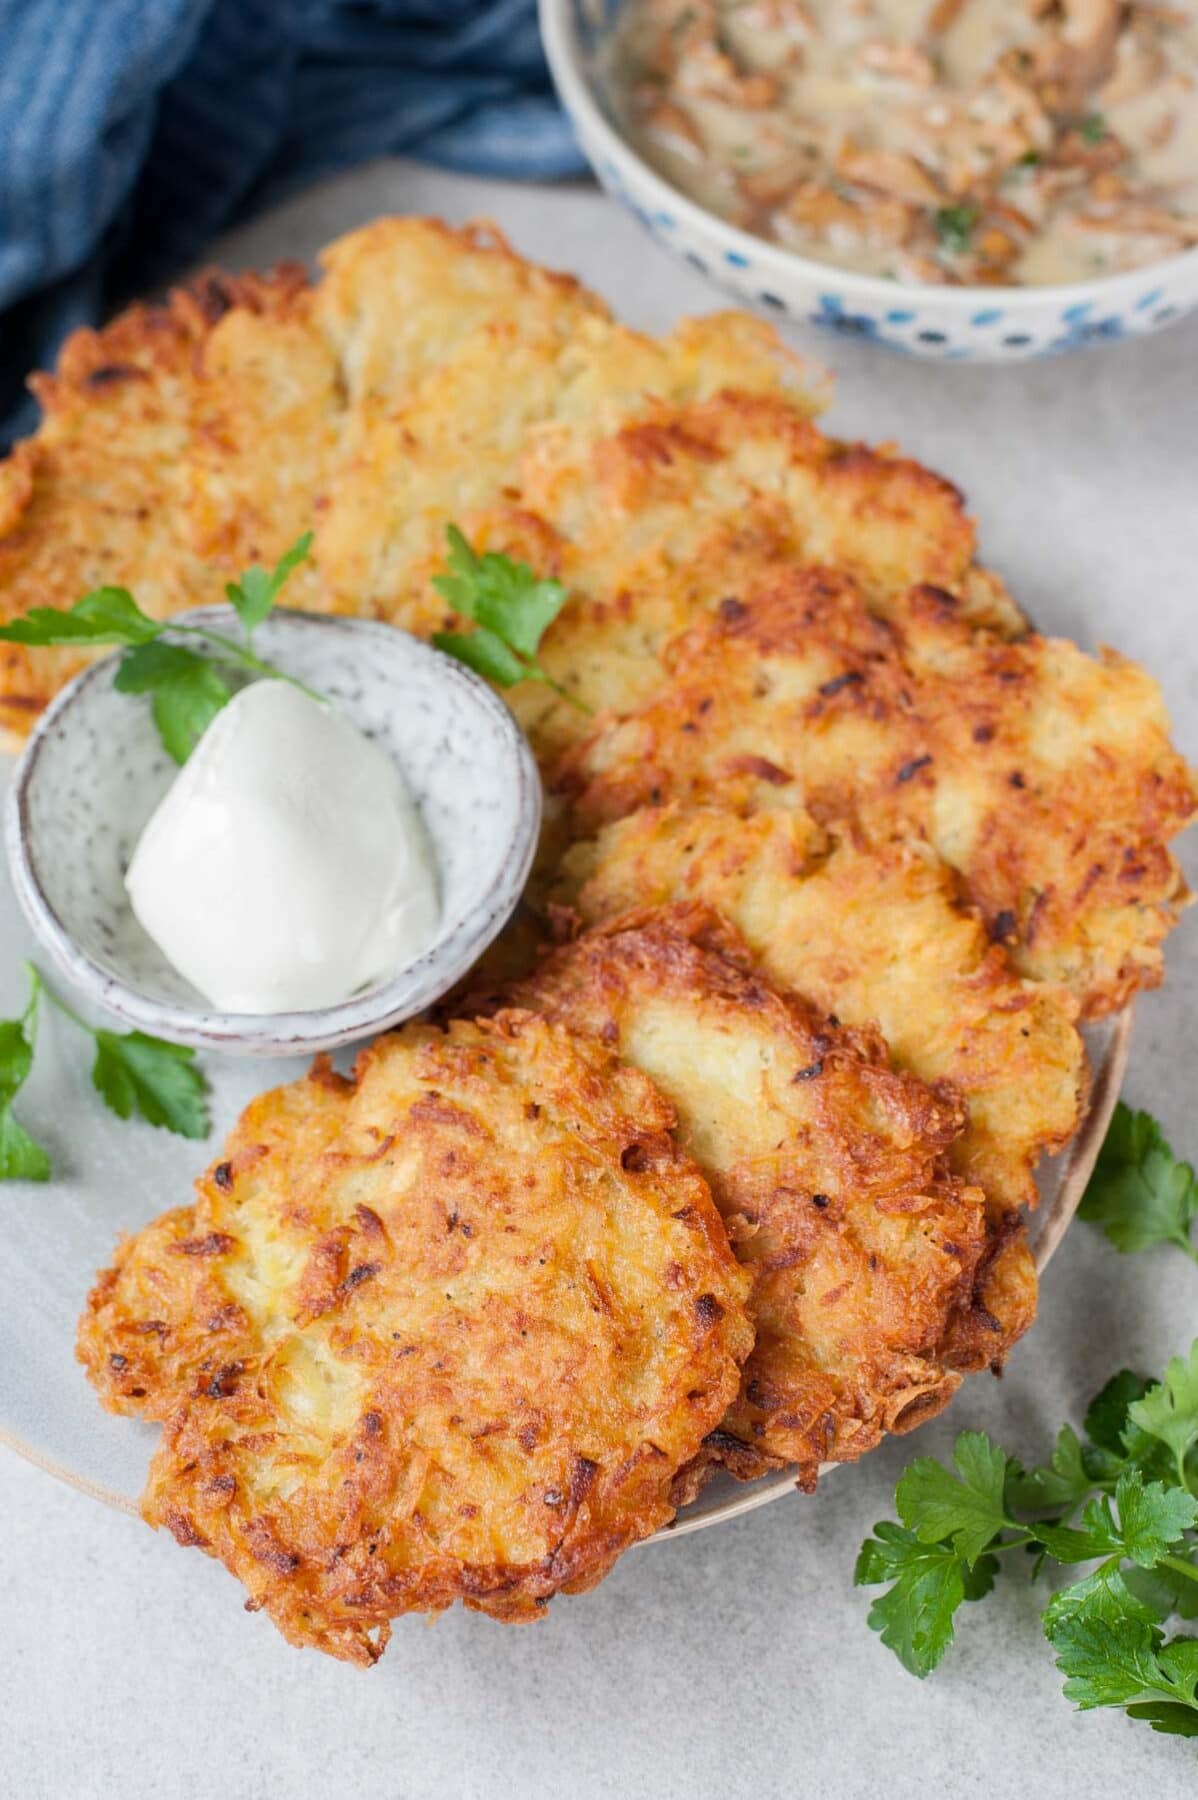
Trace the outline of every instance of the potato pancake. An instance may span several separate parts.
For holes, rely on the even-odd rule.
[[[352,1082],[319,1062],[309,1077],[254,1100],[198,1188],[195,1206],[168,1213],[126,1242],[91,1294],[78,1350],[106,1406],[164,1423],[142,1506],[147,1519],[223,1560],[290,1641],[365,1664],[382,1653],[395,1615],[464,1604],[508,1621],[536,1619],[554,1593],[590,1588],[626,1548],[673,1517],[672,1487],[734,1399],[753,1335],[742,1306],[749,1279],[733,1257],[705,1180],[673,1140],[674,1109],[641,1072],[621,1065],[598,1043],[526,1014],[508,1013],[488,1023],[406,1028],[362,1052]]]
[[[1010,642],[963,619],[953,596],[931,587],[912,591],[901,614],[871,612],[859,583],[835,569],[779,567],[742,597],[729,596],[669,647],[668,672],[657,694],[623,718],[600,720],[590,740],[564,756],[552,783],[569,804],[575,836],[659,801],[711,802],[744,810],[796,808],[859,833],[871,846],[921,839],[961,875],[990,932],[1028,977],[1069,985],[1089,1018],[1109,1013],[1163,977],[1163,940],[1188,894],[1167,842],[1193,817],[1195,778],[1171,745],[1160,691],[1145,673],[1109,652],[1096,661],[1066,642],[1027,632]]]
[[[498,997],[595,1036],[651,1077],[677,1108],[680,1141],[705,1171],[737,1255],[754,1276],[748,1307],[758,1335],[735,1404],[705,1447],[708,1457],[748,1480],[772,1467],[795,1464],[802,1486],[813,1487],[821,1462],[856,1460],[887,1432],[903,1432],[944,1408],[967,1368],[998,1367],[1034,1316],[1036,1281],[1018,1214],[987,1219],[984,1193],[949,1173],[944,1156],[963,1126],[964,1108],[954,1089],[893,1071],[878,1033],[843,1027],[756,974],[748,950],[710,908],[681,905],[632,915],[587,933]]]
[[[666,806],[635,813],[568,852],[554,895],[589,924],[673,900],[699,901],[720,910],[748,944],[765,978],[795,990],[851,1026],[880,1028],[895,1063],[929,1082],[951,1081],[968,1107],[965,1129],[947,1149],[954,1170],[984,1190],[994,1214],[1037,1202],[1034,1173],[1040,1155],[1063,1148],[1077,1127],[1089,1083],[1084,1048],[1073,1021],[1077,1007],[1064,989],[1019,978],[1000,947],[991,944],[975,911],[962,903],[955,877],[930,852],[895,847],[866,852],[848,840],[834,841],[802,814],[768,810],[747,818],[715,808]]]

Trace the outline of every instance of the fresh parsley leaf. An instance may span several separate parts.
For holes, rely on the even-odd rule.
[[[492,631],[481,628],[470,634],[435,633],[432,640],[436,648],[450,655],[477,673],[503,687],[509,687],[526,678],[526,666]]]
[[[1167,1487],[1159,1481],[1146,1484],[1139,1469],[1129,1469],[1119,1476],[1113,1504],[1109,1494],[1091,1500],[1084,1509],[1079,1528],[1041,1523],[1031,1527],[1035,1536],[1056,1560],[1068,1564],[1113,1556],[1126,1557],[1147,1570],[1155,1566],[1198,1520],[1198,1501],[1182,1489]]]
[[[177,764],[185,763],[214,716],[229,700],[232,692],[217,672],[209,668],[208,672],[164,683],[155,691],[152,702],[152,713],[164,747]]]
[[[7,1104],[0,1104],[0,1180],[23,1179],[38,1182],[47,1182],[51,1173],[50,1159],[46,1151],[25,1129],[16,1118]]]
[[[972,1602],[983,1598],[993,1590],[1000,1565],[996,1556],[984,1553],[971,1565],[964,1565],[962,1571],[965,1601]]]
[[[1124,1435],[1128,1424],[1128,1410],[1133,1401],[1137,1400],[1153,1386],[1151,1379],[1125,1369],[1113,1376],[1091,1403],[1084,1420],[1083,1428],[1089,1443],[1122,1459],[1126,1452]]]
[[[131,694],[151,693],[153,714],[163,745],[178,764],[184,763],[214,717],[232,698],[232,689],[210,659],[180,645],[158,640],[130,650],[122,660],[113,684],[117,690]]]
[[[505,558],[487,554],[482,563],[484,579],[476,600],[475,617],[480,624],[496,632],[520,654],[530,658],[536,655],[545,632],[561,610],[566,600],[566,590],[555,580],[536,580],[527,565],[511,563]]]
[[[1179,1357],[1172,1359],[1166,1368],[1164,1380],[1128,1406],[1131,1423],[1166,1445],[1173,1452],[1178,1479],[1184,1487],[1186,1483],[1185,1465],[1188,1453],[1198,1441],[1198,1340],[1194,1340],[1188,1358]]]
[[[1198,1737],[1198,1638],[1177,1638],[1166,1644],[1159,1626],[1134,1612],[1101,1619],[1079,1616],[1057,1623],[1049,1632],[1059,1668],[1066,1677],[1064,1692],[1082,1711],[1105,1705],[1126,1707],[1132,1717],[1148,1720],[1158,1732]]]
[[[226,596],[235,609],[249,639],[253,631],[268,615],[286,581],[295,568],[310,555],[314,535],[308,531],[289,548],[270,571],[256,565],[243,572],[239,582],[226,584]]]
[[[913,1532],[886,1520],[876,1525],[874,1537],[866,1541],[858,1557],[854,1577],[856,1585],[874,1585],[888,1580],[894,1584],[871,1604],[867,1621],[911,1673],[922,1679],[938,1666],[954,1637],[953,1618],[966,1597],[967,1563],[951,1546],[941,1543],[924,1543]],[[993,1580],[994,1558],[983,1558],[986,1567],[979,1577],[975,1567],[971,1598],[979,1598]]]
[[[1178,1552],[1176,1560],[1185,1564],[1192,1572],[1189,1577],[1176,1568],[1161,1564],[1149,1571],[1134,1566],[1124,1571],[1124,1578],[1131,1593],[1161,1622],[1173,1616],[1189,1621],[1198,1619],[1198,1564],[1195,1560],[1196,1553],[1187,1549],[1184,1553]]]
[[[976,208],[964,205],[939,208],[935,215],[935,225],[940,242],[945,248],[954,253],[963,254],[969,249],[973,231],[980,216]]]
[[[120,1034],[104,1029],[93,1029],[44,983],[37,969],[27,964],[31,982],[30,1000],[21,1018],[0,1023],[0,1180],[20,1177],[44,1182],[51,1173],[49,1157],[12,1116],[11,1104],[32,1069],[39,1001],[43,992],[64,1015],[95,1040],[92,1082],[110,1109],[125,1120],[137,1113],[150,1123],[189,1138],[202,1138],[208,1133],[207,1085],[201,1071],[194,1065],[194,1051],[137,1032]]]
[[[555,683],[537,660],[541,640],[567,599],[566,589],[554,579],[539,579],[528,565],[491,551],[478,556],[456,525],[447,525],[448,550],[446,568],[432,578],[434,586],[455,612],[479,628],[470,634],[444,632],[433,635],[434,645],[501,686],[508,687],[528,678],[545,683],[563,698],[584,710],[577,698]]]
[[[1061,1626],[1080,1619],[1107,1626],[1129,1617],[1138,1617],[1152,1624],[1160,1616],[1129,1584],[1128,1577],[1111,1561],[1078,1581],[1060,1590],[1052,1596],[1043,1614],[1044,1631],[1050,1640]]]
[[[161,684],[189,675],[197,665],[211,666],[203,656],[181,645],[158,639],[132,649],[121,660],[114,679],[114,687],[120,692],[135,695],[151,692]]]
[[[459,528],[454,523],[446,526],[448,549],[446,569],[432,578],[432,586],[447,600],[454,611],[465,618],[473,620],[479,559]]]
[[[12,1112],[12,1105],[30,1072],[33,1060],[40,981],[35,972],[30,970],[31,992],[25,1013],[16,1019],[0,1022],[0,1180],[21,1179],[43,1182],[50,1178],[51,1166],[47,1153],[21,1125]]]
[[[1198,1709],[1190,1705],[1156,1701],[1128,1705],[1126,1709],[1129,1717],[1148,1721],[1154,1730],[1161,1733],[1189,1737],[1198,1737]]]
[[[1008,1504],[1021,1510],[1039,1514],[1044,1512],[1071,1513],[1091,1492],[1095,1484],[1084,1464],[1081,1443],[1073,1429],[1066,1424],[1059,1433],[1049,1466],[1025,1471],[1013,1468],[1008,1477],[1006,1495]]]
[[[566,602],[566,589],[556,580],[537,578],[529,566],[493,552],[477,555],[457,526],[447,526],[448,572],[434,577],[433,584],[458,613],[495,633],[522,658],[534,659],[544,634]]]
[[[205,1079],[194,1063],[194,1050],[166,1042],[136,1031],[123,1035],[102,1029],[95,1030],[96,1055],[92,1073],[93,1084],[111,1110],[124,1120],[137,1113],[149,1123],[192,1139],[204,1138],[209,1128]]]
[[[1082,118],[1078,125],[1079,134],[1086,143],[1092,145],[1102,142],[1108,134],[1108,126],[1104,116],[1098,112],[1093,112]]]
[[[268,613],[290,573],[309,554],[313,535],[307,532],[282,557],[271,572],[255,566],[225,588],[246,632],[244,645],[194,624],[155,621],[143,613],[127,590],[110,586],[94,590],[70,609],[37,608],[0,630],[0,639],[33,645],[126,646],[113,685],[126,694],[151,694],[153,716],[165,747],[176,762],[183,764],[214,716],[230,700],[233,690],[218,670],[221,665],[258,675],[291,679],[253,654],[249,641],[253,630]],[[201,655],[174,640],[180,637],[204,642],[208,653]]]
[[[1116,1488],[1115,1501],[1119,1513],[1124,1554],[1141,1568],[1152,1569],[1198,1522],[1198,1500],[1183,1487],[1169,1487],[1158,1481],[1145,1483],[1139,1469],[1132,1469],[1121,1476]]]
[[[1116,1620],[1101,1621],[1079,1616],[1055,1626],[1050,1640],[1057,1653],[1057,1666],[1066,1677],[1064,1694],[1083,1710],[1105,1705],[1123,1705],[1159,1694],[1163,1699],[1169,1690],[1155,1653],[1162,1637],[1158,1627],[1138,1616],[1125,1616]]]
[[[145,644],[158,636],[165,627],[143,613],[127,589],[102,586],[86,595],[70,609],[36,608],[0,629],[0,640],[38,646],[73,645],[78,647]]]
[[[1117,1106],[1078,1214],[1102,1226],[1110,1242],[1120,1251],[1132,1254],[1169,1241],[1198,1261],[1198,1255],[1189,1233],[1198,1212],[1198,1187],[1192,1166],[1175,1158],[1156,1121],[1147,1112],[1134,1112],[1121,1102]]]
[[[1008,1522],[1003,1499],[1010,1459],[981,1432],[964,1432],[958,1437],[952,1454],[958,1476],[930,1457],[913,1460],[899,1481],[895,1497],[900,1519],[925,1544],[949,1541],[956,1555],[971,1563],[983,1553]]]
[[[1043,1560],[1098,1565],[1051,1596],[1043,1614],[1043,1626],[1065,1678],[1065,1694],[1082,1709],[1116,1705],[1162,1732],[1198,1736],[1198,1637],[1164,1638],[1169,1618],[1198,1618],[1198,1496],[1187,1482],[1186,1461],[1198,1442],[1198,1341],[1187,1357],[1171,1361],[1164,1380],[1154,1384],[1126,1370],[1110,1380],[1087,1412],[1085,1442],[1068,1425],[1060,1432],[1048,1466],[1025,1471],[982,1433],[963,1433],[957,1440],[951,1469],[929,1458],[916,1459],[899,1480],[895,1500],[903,1523],[882,1522],[860,1552],[854,1578],[860,1585],[891,1584],[872,1604],[868,1621],[911,1672],[923,1677],[939,1664],[953,1638],[955,1612],[964,1600],[981,1598],[993,1585],[1002,1552],[1024,1549]],[[1012,1514],[1043,1511],[1057,1514],[1021,1527]],[[1078,1523],[1067,1523],[1081,1505]]]
[[[1092,1404],[1084,1422],[1088,1440],[1082,1451],[1084,1464],[1096,1483],[1112,1489],[1124,1467],[1138,1467],[1147,1479],[1173,1480],[1174,1460],[1163,1443],[1142,1429],[1130,1416],[1130,1406],[1156,1385],[1149,1379],[1125,1370],[1113,1377]]]

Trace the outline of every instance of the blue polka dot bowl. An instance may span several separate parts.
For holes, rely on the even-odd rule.
[[[1066,286],[1010,287],[955,287],[904,284],[836,268],[804,257],[738,229],[681,194],[650,167],[620,135],[600,78],[601,54],[624,0],[539,0],[542,37],[559,95],[570,115],[583,150],[602,185],[668,250],[760,312],[943,361],[1004,362],[1055,354],[1142,335],[1160,329],[1198,307],[1198,247],[1144,268]]]

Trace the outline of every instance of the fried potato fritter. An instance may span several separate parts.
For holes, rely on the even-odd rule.
[[[878,1026],[896,1064],[930,1083],[950,1080],[968,1106],[965,1128],[947,1150],[954,1169],[984,1190],[994,1215],[1037,1203],[1034,1169],[1041,1155],[1063,1148],[1076,1129],[1089,1084],[1084,1047],[1074,1024],[1076,1005],[1064,989],[1019,978],[1000,947],[990,944],[976,912],[962,903],[954,876],[928,851],[895,846],[871,851],[830,838],[802,814],[768,810],[747,818],[716,808],[666,806],[641,810],[575,847],[565,857],[555,896],[590,925],[636,908],[689,899],[717,908],[746,940],[764,977],[799,992],[852,1027]]]
[[[942,1409],[959,1385],[961,1370],[1000,1365],[1034,1315],[1036,1282],[1017,1213],[988,1220],[983,1192],[949,1173],[944,1155],[962,1128],[965,1110],[955,1090],[893,1071],[878,1033],[836,1025],[797,996],[766,985],[742,942],[705,906],[681,905],[626,916],[582,936],[500,997],[597,1037],[650,1076],[677,1108],[681,1142],[705,1171],[736,1252],[754,1276],[748,1307],[758,1333],[737,1400],[705,1447],[706,1456],[748,1480],[772,1467],[796,1464],[802,1485],[813,1487],[821,1462],[854,1460],[876,1445],[884,1432],[903,1432]]]
[[[441,1610],[456,1600],[504,1620],[536,1619],[554,1593],[590,1588],[627,1547],[673,1517],[672,1486],[734,1400],[753,1335],[742,1306],[749,1280],[733,1258],[705,1180],[673,1140],[674,1110],[642,1073],[617,1063],[602,1045],[526,1014],[508,1013],[489,1023],[406,1028],[361,1053],[353,1082],[319,1064],[308,1078],[253,1101],[189,1207],[169,1213],[121,1245],[115,1265],[99,1278],[80,1328],[79,1353],[106,1406],[164,1422],[142,1507],[147,1519],[222,1559],[289,1640],[364,1664],[380,1655],[397,1613]]]
[[[1169,743],[1168,722],[1156,683],[1112,652],[1095,661],[1069,643],[1028,632],[1009,642],[962,619],[954,596],[931,587],[914,590],[890,618],[871,611],[857,582],[835,569],[779,567],[743,598],[729,596],[669,648],[667,676],[655,697],[623,718],[600,720],[590,740],[562,758],[555,784],[570,804],[575,836],[661,800],[712,802],[744,810],[800,808],[821,822],[848,825],[874,846],[920,838],[960,874],[993,935],[1027,976],[1069,985],[1090,1017],[1103,1016],[1162,978],[1162,942],[1188,895],[1167,843],[1193,817],[1196,779]]]

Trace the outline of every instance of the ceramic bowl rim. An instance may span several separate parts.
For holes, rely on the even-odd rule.
[[[37,723],[21,753],[5,799],[4,842],[16,898],[35,935],[73,986],[126,1024],[176,1042],[227,1053],[266,1056],[295,1054],[335,1048],[385,1029],[424,1010],[465,975],[518,905],[535,855],[542,810],[541,781],[526,738],[503,700],[474,672],[401,628],[378,621],[278,607],[269,616],[287,627],[347,634],[364,642],[392,646],[403,639],[406,654],[437,665],[438,678],[459,688],[508,745],[517,791],[516,834],[492,882],[462,918],[453,922],[415,961],[372,990],[329,1007],[259,1015],[154,999],[99,963],[80,947],[47,896],[32,853],[27,825],[31,791],[42,755],[61,717],[111,674],[115,652],[88,666],[58,694]],[[234,619],[231,606],[207,606],[180,613],[170,622],[218,627]]]
[[[793,278],[797,276],[825,288],[834,284],[845,298],[869,299],[880,305],[894,304],[897,295],[907,306],[933,305],[951,312],[971,313],[981,308],[1000,307],[1022,312],[1095,302],[1176,274],[1191,275],[1198,298],[1198,246],[1138,267],[1067,284],[950,286],[925,283],[900,283],[812,259],[736,227],[667,182],[611,124],[595,96],[592,82],[586,71],[573,0],[538,0],[540,29],[554,83],[570,117],[578,124],[585,153],[588,133],[599,140],[604,153],[631,173],[633,180],[649,191],[661,212],[676,214],[697,230],[712,232],[756,270]]]

